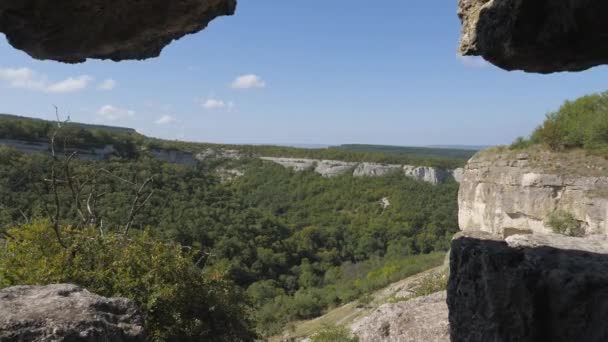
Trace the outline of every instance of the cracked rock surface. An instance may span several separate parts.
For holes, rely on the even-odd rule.
[[[107,298],[93,294],[86,290],[74,285],[66,284],[56,284],[45,286],[19,286],[11,287],[0,290],[0,341],[85,341],[89,342],[116,341],[146,341],[143,325],[143,318],[132,301],[122,298]]]

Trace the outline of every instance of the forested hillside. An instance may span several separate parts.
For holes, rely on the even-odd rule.
[[[7,253],[0,251],[0,286],[55,281],[90,283],[96,277],[61,273],[63,263],[72,263],[79,258],[90,238],[105,241],[111,236],[131,236],[136,246],[151,239],[184,246],[185,255],[205,276],[235,285],[228,293],[235,293],[225,315],[243,315],[246,310],[260,335],[277,333],[288,321],[318,316],[328,308],[353,300],[389,283],[440,264],[447,249],[452,234],[457,231],[457,184],[452,181],[439,185],[415,181],[400,174],[374,178],[368,177],[356,178],[347,174],[332,178],[323,178],[311,171],[297,172],[247,156],[246,150],[236,163],[245,170],[245,175],[230,182],[222,182],[210,169],[222,164],[221,160],[205,162],[195,168],[162,162],[148,155],[137,145],[143,138],[138,135],[119,135],[77,128],[73,131],[62,129],[61,133],[72,144],[94,143],[123,140],[131,144],[133,153],[115,156],[105,161],[87,161],[65,155],[25,154],[0,146],[0,224]],[[113,284],[99,285],[101,293],[142,299],[129,291],[119,278]],[[198,336],[195,329],[186,324],[178,329],[181,335],[158,328],[159,336]],[[29,229],[49,231],[46,243],[38,245],[37,234],[24,233]],[[62,246],[77,257],[55,258]],[[52,278],[41,271],[55,264],[59,270]],[[154,281],[140,286],[162,289],[167,283]],[[159,326],[178,324],[161,316]],[[84,242],[72,237],[74,231],[83,231]],[[51,127],[46,131],[26,130],[42,136],[51,132]],[[93,272],[107,262],[93,261]],[[129,272],[124,281],[141,277]],[[240,301],[240,290],[250,300]],[[252,147],[257,151],[269,152],[260,147]],[[148,231],[146,238],[135,238]],[[244,303],[246,307],[237,307],[236,302]],[[188,312],[188,303],[184,303],[184,312]],[[247,331],[247,323],[238,327]],[[17,263],[15,255],[22,255]]]

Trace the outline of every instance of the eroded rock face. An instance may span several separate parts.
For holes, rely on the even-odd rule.
[[[401,168],[401,165],[380,164],[372,163],[362,163],[357,166],[353,173],[353,176],[358,177],[373,177],[384,176],[393,173],[399,172]]]
[[[459,50],[461,54],[481,56],[496,65],[507,70],[521,70],[532,72],[547,73],[561,71],[579,71],[598,65],[608,63],[608,27],[605,23],[608,18],[608,2],[601,0],[459,0],[458,14],[462,22],[462,34]]]
[[[261,157],[260,159],[273,162],[296,171],[300,171],[313,170],[324,177],[333,177],[348,173],[352,173],[353,177],[379,177],[388,175],[394,173],[401,173],[407,177],[433,184],[440,184],[451,178],[458,182],[462,179],[462,169],[449,170],[445,170],[433,167],[403,165],[391,164],[368,163],[364,162],[360,163],[331,160],[324,160],[293,158],[267,157]]]
[[[146,337],[143,328],[143,319],[134,304],[129,300],[121,298],[106,298],[91,293],[75,285],[62,284],[43,286],[19,286],[7,288],[0,290],[0,341],[85,341],[89,342],[116,341],[145,341]]]
[[[449,319],[452,342],[519,341],[523,342],[542,341],[608,341],[608,326],[604,322],[608,315],[608,242],[606,236],[596,236],[592,238],[573,238],[556,235],[514,235],[503,241],[500,237],[482,232],[464,232],[456,236],[452,243],[448,292]]]
[[[485,151],[474,156],[466,166],[459,192],[459,221],[460,229],[466,231],[484,231],[500,235],[507,229],[529,230],[535,233],[548,233],[552,230],[547,223],[547,218],[557,210],[571,214],[580,224],[586,235],[601,234],[608,235],[608,163],[600,158],[586,156],[575,153],[555,153],[534,151],[529,153],[506,151]]]
[[[40,0],[2,0],[0,4],[0,32],[5,33],[10,44],[37,59],[47,59],[71,63],[83,62],[88,58],[117,60],[144,59],[158,56],[163,48],[174,40],[203,29],[216,17],[233,14],[236,7],[236,0],[183,0],[179,1],[159,0],[135,1],[107,0],[64,0],[60,1]]]
[[[446,303],[446,292],[442,291],[428,296],[416,298],[408,301],[390,304],[384,304],[373,313],[353,323],[350,328],[359,338],[361,342],[399,341],[404,342],[450,342],[448,316],[448,309]]]

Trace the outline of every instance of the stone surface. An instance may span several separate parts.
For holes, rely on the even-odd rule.
[[[316,167],[317,160],[308,159],[288,158],[262,157],[261,157],[262,160],[269,161],[281,165],[287,168],[291,168],[297,171],[303,171],[310,170]]]
[[[332,177],[347,173],[352,171],[357,165],[357,163],[347,162],[328,160],[321,160],[316,162],[315,171],[324,177]]]
[[[360,163],[353,172],[353,176],[358,177],[376,177],[388,175],[392,173],[398,173],[402,167],[401,165],[382,164],[372,163]]]
[[[350,328],[359,338],[361,342],[423,342],[446,342],[450,341],[449,331],[448,312],[446,301],[446,292],[444,291],[427,296],[412,299],[408,301],[389,304],[384,304],[371,314],[353,323]]]
[[[521,70],[532,72],[547,73],[561,71],[579,71],[598,65],[608,63],[608,26],[605,22],[608,18],[608,2],[601,0],[459,0],[458,14],[462,22],[462,33],[459,50],[460,54],[481,56],[492,63],[506,70]]]
[[[155,149],[150,150],[150,152],[156,159],[166,162],[174,164],[178,164],[190,167],[195,167],[198,163],[198,162],[193,153],[179,150]]]
[[[504,241],[498,236],[483,232],[464,232],[457,235],[452,242],[448,291],[449,322],[452,342],[519,341],[523,342],[542,341],[582,341],[591,342],[608,341],[608,327],[605,323],[608,312],[608,254],[608,244],[604,237],[582,238],[571,238],[554,235],[513,235]]]
[[[19,286],[7,288],[0,290],[0,341],[85,341],[89,342],[116,341],[146,341],[143,326],[143,319],[132,302],[122,298],[107,298],[96,295],[74,285],[64,284],[43,286]]]
[[[291,168],[297,171],[313,170],[324,177],[332,177],[348,173],[352,173],[356,177],[379,177],[388,175],[394,173],[402,172],[405,176],[416,180],[428,182],[434,184],[438,184],[451,179],[458,181],[462,178],[463,169],[445,170],[431,167],[389,164],[384,164],[360,162],[361,163],[330,160],[322,160],[299,158],[260,157],[260,159],[276,163],[287,168]]]
[[[507,150],[503,151],[485,151],[474,156],[466,166],[459,192],[459,224],[462,231],[484,231],[502,235],[505,228],[528,230],[538,233],[547,233],[553,231],[546,223],[547,218],[557,210],[568,212],[579,222],[587,235],[600,234],[608,235],[608,174],[607,161],[600,158],[584,156],[574,153],[567,154],[533,151],[529,153],[520,153]]]
[[[34,58],[73,63],[84,62],[87,58],[119,60],[151,58],[158,56],[163,48],[174,40],[203,29],[216,17],[233,14],[236,7],[236,0],[183,0],[179,1],[159,0],[135,1],[107,0],[64,0],[60,1],[40,0],[2,0],[0,4],[0,32],[5,33],[10,45],[24,51]]]
[[[403,171],[406,176],[434,184],[438,184],[444,182],[447,178],[453,177],[456,181],[457,179],[452,176],[453,171],[449,170],[443,170],[431,167],[421,167],[406,165],[403,166]]]

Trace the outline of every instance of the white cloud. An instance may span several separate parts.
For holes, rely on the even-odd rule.
[[[70,77],[64,80],[55,83],[49,82],[47,76],[28,68],[0,68],[0,81],[6,82],[10,88],[24,89],[54,93],[67,93],[81,90],[86,88],[93,79],[91,76],[85,75],[74,77]]]
[[[230,111],[231,110],[235,107],[235,105],[232,101],[224,102],[226,101],[211,98],[206,100],[202,101],[202,107],[208,110],[213,110],[226,109]]]
[[[73,92],[85,89],[88,85],[93,79],[93,78],[87,75],[83,75],[75,78],[71,77],[65,80],[52,84],[51,84],[46,87],[46,91],[52,93],[64,93]]]
[[[118,85],[116,81],[113,79],[110,78],[105,80],[99,84],[98,89],[99,90],[108,91],[112,90]]]
[[[164,115],[154,122],[158,125],[163,125],[170,124],[176,122],[176,119],[173,117],[169,115]]]
[[[490,64],[481,57],[477,56],[463,56],[459,54],[457,54],[457,58],[467,67],[477,68],[481,68],[485,67],[489,65]]]
[[[135,111],[131,110],[115,107],[111,105],[105,105],[98,110],[98,115],[103,119],[107,121],[114,121],[135,116]]]
[[[246,75],[242,75],[238,77],[233,81],[232,86],[233,89],[243,89],[262,88],[266,88],[266,83],[262,78],[257,75],[253,74],[248,74]]]

